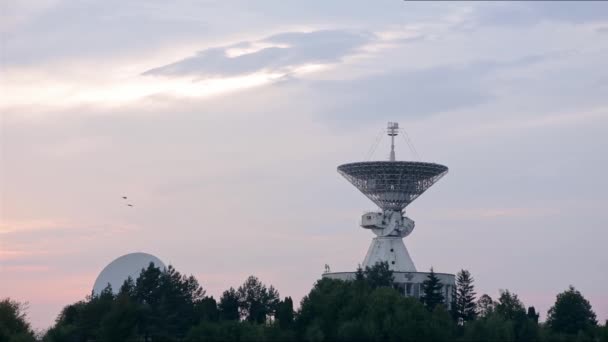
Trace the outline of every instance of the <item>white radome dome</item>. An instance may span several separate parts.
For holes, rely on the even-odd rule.
[[[98,276],[94,284],[93,291],[94,294],[99,294],[107,287],[108,283],[112,286],[113,293],[117,293],[124,282],[130,276],[134,281],[139,277],[141,270],[148,267],[150,263],[153,263],[154,265],[162,270],[166,268],[165,264],[158,258],[150,254],[137,252],[124,255],[114,260],[104,268]]]

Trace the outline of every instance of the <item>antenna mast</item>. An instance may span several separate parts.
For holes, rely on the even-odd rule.
[[[394,143],[394,137],[398,134],[399,128],[399,126],[397,122],[388,122],[388,126],[387,131],[388,134],[391,138],[391,144],[390,161],[394,161],[396,160],[395,156]]]

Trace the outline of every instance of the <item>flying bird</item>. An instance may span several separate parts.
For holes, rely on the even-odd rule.
[[[133,207],[133,204],[126,204],[130,207]]]
[[[128,198],[125,196],[121,197],[126,200]]]

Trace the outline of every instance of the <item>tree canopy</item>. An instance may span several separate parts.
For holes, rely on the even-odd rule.
[[[453,309],[456,315],[457,322],[464,324],[464,322],[471,321],[475,319],[477,315],[476,293],[473,284],[474,280],[469,271],[465,270],[461,270],[457,275],[456,282],[456,296]]]
[[[238,288],[237,293],[240,313],[241,317],[250,322],[263,323],[274,314],[279,303],[279,292],[271,285],[268,289],[256,276],[249,276],[243,284]]]
[[[454,316],[447,311],[441,295],[440,283],[433,271],[425,283],[425,292],[421,300],[406,296],[392,286],[393,274],[384,263],[358,271],[354,281],[344,281],[325,278],[317,281],[295,311],[292,297],[280,298],[277,290],[251,275],[236,289],[232,287],[222,293],[218,301],[209,296],[194,277],[183,275],[172,267],[162,270],[152,265],[144,269],[136,279],[127,279],[116,294],[108,287],[100,293],[91,295],[62,309],[54,325],[41,337],[45,341],[190,341],[212,340],[235,341],[257,340],[264,341],[501,341],[558,341],[581,340],[608,341],[608,326],[597,327],[596,318],[588,301],[573,287],[558,296],[545,324],[538,322],[538,314],[532,306],[527,309],[516,294],[507,290],[501,291],[497,301],[483,294],[476,304],[472,277],[468,271],[459,272],[456,299],[459,315]],[[0,301],[0,342],[34,341],[36,337],[26,319],[24,305],[8,299]],[[473,307],[479,308],[478,315],[470,314]],[[459,324],[466,316],[466,325]]]
[[[434,271],[432,267],[427,279],[422,283],[422,290],[423,294],[421,298],[422,301],[429,311],[433,311],[439,304],[444,304],[445,300],[442,289],[443,289],[443,286],[439,279]]]
[[[26,304],[7,298],[4,299],[0,300],[0,341],[36,341],[35,336],[26,316]]]
[[[584,298],[582,294],[571,285],[567,290],[557,295],[556,302],[550,309],[548,313],[547,322],[548,326],[555,332],[575,335],[581,332],[590,332],[597,324],[596,315],[592,309],[590,302]]]

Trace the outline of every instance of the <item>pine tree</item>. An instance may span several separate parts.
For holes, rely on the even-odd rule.
[[[366,278],[365,277],[364,273],[360,265],[357,268],[355,275],[355,280],[358,281],[362,281]]]
[[[445,299],[442,292],[443,286],[439,279],[434,272],[432,267],[428,276],[427,280],[423,281],[422,286],[423,295],[420,300],[422,301],[429,311],[433,311],[437,305],[444,304]]]
[[[460,325],[465,323],[465,322],[474,320],[477,316],[477,306],[475,302],[476,296],[473,284],[474,280],[471,276],[470,272],[466,270],[462,270],[457,274],[455,308],[456,318]]]

